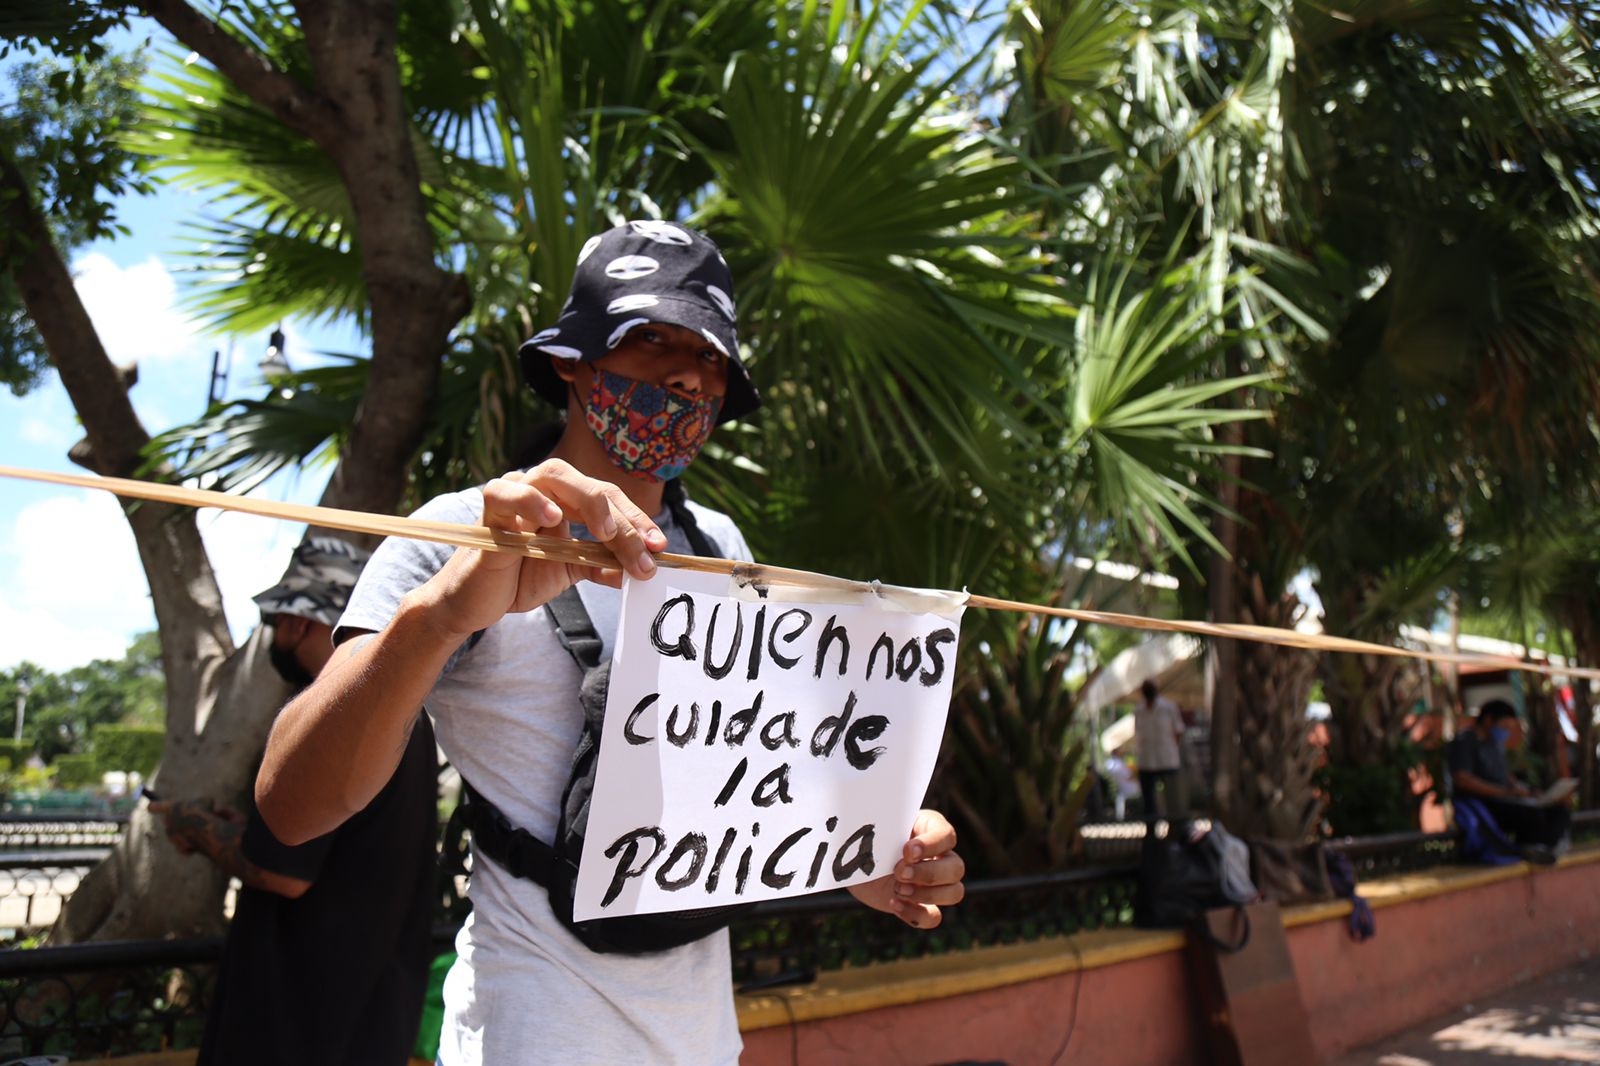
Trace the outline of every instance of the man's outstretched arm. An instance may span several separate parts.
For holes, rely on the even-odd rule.
[[[619,584],[622,572],[536,560],[515,554],[460,548],[437,574],[402,597],[395,615],[382,630],[344,641],[314,682],[284,709],[274,723],[256,785],[256,803],[267,826],[284,844],[295,845],[329,832],[366,806],[392,776],[425,700],[453,654],[476,631],[490,627],[507,613],[532,611],[580,579]],[[559,459],[529,469],[492,480],[484,488],[483,525],[498,531],[567,534],[567,520],[581,521],[616,554],[630,575],[643,580],[655,572],[650,553],[666,549],[666,536],[617,486],[587,477]]]

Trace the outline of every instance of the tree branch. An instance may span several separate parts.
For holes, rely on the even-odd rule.
[[[100,474],[129,477],[139,472],[149,437],[133,407],[120,373],[110,360],[28,184],[11,155],[0,144],[0,270],[8,271],[86,431],[92,468]],[[148,581],[160,633],[168,693],[169,739],[198,701],[205,670],[234,651],[218,588],[193,513],[180,507],[159,505],[124,507]]]
[[[337,109],[325,97],[274,66],[268,59],[230,34],[184,0],[138,0],[144,11],[177,39],[205,59],[253,101],[289,127],[317,144],[324,146],[338,138],[341,126]]]

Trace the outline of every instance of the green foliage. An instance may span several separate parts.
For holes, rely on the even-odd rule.
[[[15,48],[32,55],[37,54],[41,49],[55,55],[81,55],[96,60],[106,53],[101,38],[111,30],[127,25],[128,11],[120,5],[103,3],[98,0],[8,0],[4,14],[0,19],[0,60],[8,57]]]
[[[1421,803],[1436,791],[1433,787],[1421,793],[1413,791],[1413,774],[1428,773],[1434,782],[1439,782],[1444,771],[1441,748],[1423,748],[1407,739],[1393,745],[1387,756],[1378,761],[1360,765],[1329,763],[1316,770],[1314,783],[1327,799],[1325,818],[1335,836],[1363,836],[1417,831]]]
[[[50,226],[57,245],[64,254],[89,241],[127,232],[115,224],[115,199],[152,189],[137,159],[118,146],[117,136],[136,114],[136,84],[144,71],[143,57],[106,56],[96,60],[80,56],[74,59],[35,59],[13,64],[7,72],[8,92],[0,101],[0,157],[13,163]],[[18,396],[35,387],[49,366],[48,354],[30,318],[25,315],[10,267],[24,250],[17,243],[0,240],[0,380]]]
[[[7,769],[11,771],[19,771],[24,768],[33,750],[32,745],[27,741],[18,742],[7,739],[0,741],[0,761],[6,763]]]
[[[52,765],[56,784],[59,788],[70,789],[90,788],[100,783],[101,776],[95,756],[88,754],[75,755],[64,754],[57,757]]]
[[[157,635],[152,632],[136,636],[121,660],[99,660],[55,674],[28,662],[0,674],[0,721],[8,721],[8,710],[13,713],[24,684],[28,685],[24,718],[24,741],[30,751],[37,751],[48,762],[65,753],[87,753],[93,728],[103,723],[160,728],[165,716],[165,684]]]
[[[1001,877],[1061,869],[1077,849],[1078,826],[1094,780],[1090,773],[1090,739],[1076,721],[1076,698],[1065,682],[1072,655],[1071,640],[1064,642],[1041,620],[989,615],[966,627],[939,770],[935,773],[931,803],[947,811],[959,834],[973,877]]]
[[[718,434],[691,476],[697,496],[738,516],[760,556],[840,573],[915,583],[1014,589],[1030,581],[1026,563],[1089,508],[1160,544],[1178,528],[1199,529],[1197,476],[1220,452],[1212,428],[1242,414],[1208,409],[1247,380],[1189,385],[1217,331],[1193,268],[1101,290],[1139,304],[1137,322],[1112,336],[1078,337],[1073,320],[1086,296],[1069,265],[1080,249],[1052,242],[1032,160],[990,129],[976,90],[993,41],[932,5],[644,4],[577,9],[563,0],[477,1],[455,26],[438,11],[401,24],[430,202],[442,247],[472,278],[476,311],[449,354],[429,436],[413,464],[415,498],[496,474],[537,410],[516,373],[516,345],[554,313],[583,240],[625,216],[681,217],[716,234],[740,280],[741,328],[755,377],[771,401],[762,418]],[[131,144],[161,161],[173,178],[216,195],[238,218],[212,224],[195,250],[195,310],[230,329],[290,312],[360,316],[359,253],[332,166],[202,66],[170,64],[152,84],[149,108]],[[261,400],[236,404],[161,438],[163,453],[232,487],[247,487],[280,467],[335,455],[362,390],[363,362],[279,381]],[[291,24],[264,10],[238,13],[291,71],[304,62]],[[1115,383],[1082,403],[1094,381]]]
[[[30,767],[23,763],[12,763],[7,759],[0,756],[0,797],[8,811],[28,811],[37,810],[47,797],[55,797],[54,767]]]
[[[114,771],[134,772],[146,777],[153,773],[160,762],[165,742],[165,731],[155,727],[102,724],[94,727],[92,735],[92,753],[101,772]]]

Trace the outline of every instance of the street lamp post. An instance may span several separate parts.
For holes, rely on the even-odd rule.
[[[15,721],[14,726],[14,742],[20,743],[22,739],[27,698],[31,691],[31,687],[26,680],[19,679],[17,683],[17,691]]]
[[[213,355],[210,380],[208,388],[207,407],[208,412],[213,408],[226,392],[230,366],[229,362],[224,362],[220,349],[215,349]]]
[[[266,352],[259,364],[260,371],[269,381],[273,378],[290,373],[291,368],[286,357],[285,346],[285,337],[280,326],[272,331],[269,337],[269,344]]]

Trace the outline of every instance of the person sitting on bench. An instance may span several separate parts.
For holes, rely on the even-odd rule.
[[[1503,833],[1517,843],[1524,858],[1545,863],[1553,861],[1556,848],[1564,841],[1570,821],[1570,813],[1564,804],[1541,806],[1532,802],[1535,792],[1511,776],[1504,749],[1510,734],[1509,723],[1518,717],[1512,705],[1502,700],[1491,700],[1480,708],[1471,729],[1460,732],[1447,747],[1446,758],[1453,795],[1458,803],[1467,798],[1480,804]]]

